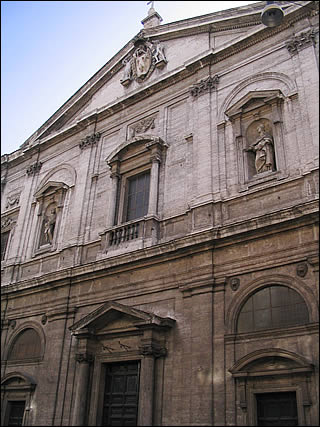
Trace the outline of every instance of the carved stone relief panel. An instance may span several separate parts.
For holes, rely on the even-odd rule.
[[[154,115],[142,119],[128,126],[127,137],[127,139],[130,139],[138,135],[140,135],[146,133],[151,134],[155,134],[155,131],[157,127],[156,116]]]
[[[132,81],[134,80],[140,83],[148,78],[156,68],[163,68],[167,62],[164,51],[163,45],[157,40],[151,40],[141,35],[140,35],[135,38],[134,43],[135,48],[132,54],[123,60],[124,69],[122,78],[120,82],[124,87],[129,86]]]
[[[20,199],[20,195],[21,195],[20,191],[18,192],[12,193],[7,196],[7,198],[5,206],[6,209],[11,209],[15,207],[19,206]]]

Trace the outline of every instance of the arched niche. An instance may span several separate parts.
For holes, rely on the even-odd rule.
[[[237,101],[231,104],[225,112],[230,121],[232,128],[233,139],[232,143],[235,145],[238,161],[238,181],[240,185],[240,190],[248,189],[251,186],[267,180],[281,179],[286,172],[286,168],[283,133],[283,123],[282,114],[284,95],[279,89],[275,90],[261,90],[249,91]]]
[[[34,250],[35,254],[41,253],[48,250],[52,251],[57,249],[57,245],[59,230],[61,226],[63,216],[67,202],[67,198],[70,188],[66,183],[59,181],[53,181],[49,180],[44,185],[40,186],[34,195],[36,202],[37,223],[35,233]]]

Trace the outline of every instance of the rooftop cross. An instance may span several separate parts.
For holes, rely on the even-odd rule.
[[[148,0],[147,5],[151,4],[149,11],[153,9],[154,9],[154,1],[149,1]]]

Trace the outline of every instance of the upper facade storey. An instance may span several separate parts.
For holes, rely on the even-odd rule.
[[[134,37],[85,84],[51,117],[32,135],[22,145],[20,150],[9,155],[12,160],[33,146],[55,138],[59,141],[71,133],[78,132],[92,120],[109,117],[155,92],[160,91],[178,81],[194,74],[205,66],[215,64],[236,53],[244,50],[259,40],[267,39],[277,32],[282,31],[304,16],[310,16],[311,10],[283,2],[283,7],[287,16],[282,26],[271,31],[261,23],[260,15],[265,2],[258,2],[253,4],[159,26],[161,19],[150,20],[153,24],[149,25],[148,16],[143,22],[145,27]],[[147,73],[139,69],[138,62],[143,60],[141,48],[146,51],[146,67],[150,61]],[[304,1],[308,7],[316,7],[312,2]]]
[[[319,35],[317,11],[318,3],[306,1],[304,7],[284,3],[285,17],[280,27],[265,28],[259,21],[264,2],[160,26],[161,17],[152,9],[143,22],[144,28],[131,40],[15,152],[2,156],[2,219],[1,230],[6,250],[2,254],[2,265],[24,264],[19,273],[8,270],[8,280],[19,279],[151,247],[179,238],[193,244],[199,231],[218,230],[220,236],[231,234],[246,220],[248,230],[257,226],[256,218],[261,217],[260,225],[275,222],[283,210],[282,219],[294,218],[298,211],[288,212],[298,205],[305,204],[304,214],[314,210],[312,203],[317,196],[316,173],[318,166],[318,114],[314,107],[318,102],[318,57]]]

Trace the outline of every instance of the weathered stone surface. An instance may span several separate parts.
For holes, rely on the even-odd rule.
[[[282,26],[268,30],[259,24],[265,1],[257,4],[163,25],[155,18],[91,79],[16,152],[2,157],[2,233],[10,232],[1,266],[4,331],[1,339],[4,394],[4,417],[13,392],[9,386],[23,381],[29,393],[17,388],[14,398],[27,401],[27,425],[101,425],[106,365],[138,360],[140,371],[138,425],[257,425],[254,393],[297,392],[298,425],[318,425],[318,334],[318,172],[318,79],[317,52],[319,40],[317,16],[308,8],[291,7]],[[237,319],[248,297],[270,286],[284,286],[300,295],[307,307],[308,323],[237,333]],[[149,48],[160,39],[167,63],[138,71],[139,61],[135,62],[136,77],[123,84],[123,58],[131,58],[142,35]],[[150,172],[150,191],[147,215],[126,221],[127,189],[132,176]],[[259,172],[255,167],[255,156],[246,149],[257,139],[256,129],[262,122],[274,138],[274,170]],[[38,360],[10,361],[10,352],[19,334],[29,327],[38,332],[44,356]],[[53,203],[57,213],[51,239],[43,244],[44,216]],[[313,31],[310,41],[297,45],[298,38]]]

